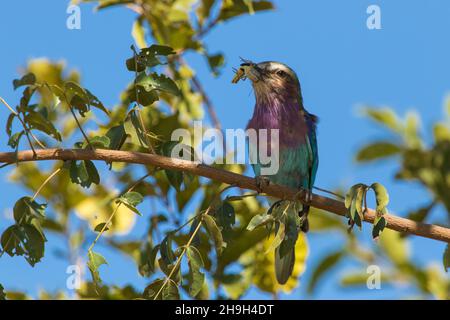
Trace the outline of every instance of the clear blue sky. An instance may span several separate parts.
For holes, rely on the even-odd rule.
[[[349,186],[354,183],[379,181],[387,186],[391,196],[390,210],[401,215],[409,208],[425,203],[428,194],[409,184],[394,182],[395,162],[386,162],[380,165],[358,166],[353,161],[352,156],[357,148],[369,140],[384,135],[379,129],[357,115],[358,106],[364,104],[392,106],[400,115],[413,108],[422,115],[424,130],[429,132],[431,124],[442,117],[443,100],[450,88],[450,45],[448,38],[450,27],[450,2],[443,0],[424,1],[336,0],[296,1],[275,1],[277,11],[239,18],[216,28],[205,40],[211,51],[223,51],[228,64],[219,78],[211,77],[202,59],[192,55],[187,58],[198,73],[217,109],[217,113],[225,128],[244,128],[251,115],[254,101],[249,84],[231,86],[232,67],[238,65],[240,56],[256,61],[277,60],[288,64],[298,73],[302,85],[306,108],[320,117],[319,135],[320,165],[316,185],[326,188]],[[12,91],[11,81],[18,76],[19,67],[24,65],[28,59],[40,57],[66,61],[69,67],[78,69],[82,75],[82,82],[108,106],[115,104],[121,91],[131,78],[123,66],[132,42],[130,31],[135,14],[122,8],[93,13],[91,4],[82,6],[82,30],[70,30],[66,28],[66,8],[68,1],[40,0],[17,1],[2,1],[0,5],[0,96],[14,104],[19,96]],[[57,246],[58,238],[50,238],[45,259],[33,269],[21,258],[1,257],[0,262],[0,281],[7,289],[18,288],[35,295],[39,288],[54,290],[65,287],[65,263],[49,254]],[[355,266],[345,262],[336,273],[325,278],[315,297],[344,299],[367,298],[396,298],[415,293],[407,288],[385,288],[381,290],[338,290],[338,277]],[[142,289],[146,282],[138,277],[133,262],[117,255],[106,253],[111,266],[101,269],[106,282],[121,284],[131,283]],[[8,170],[0,170],[0,189],[5,190],[0,195],[0,231],[9,225],[5,212],[13,206],[15,200],[25,191],[7,181]],[[414,239],[412,245],[414,259],[424,265],[433,260],[440,263],[444,245],[430,240]],[[313,265],[329,250],[343,244],[342,239],[333,235],[313,234],[309,237],[311,253],[308,264]],[[366,25],[366,8],[371,4],[380,5],[382,14],[382,30],[367,30]],[[9,112],[4,108],[0,108],[0,118],[3,127]],[[304,288],[299,288],[289,298],[304,297]],[[5,133],[0,134],[0,145],[7,150]],[[261,298],[261,294],[254,289],[246,298]],[[142,224],[132,232],[140,232]],[[310,277],[310,267],[304,277]],[[437,218],[443,212],[435,212]]]

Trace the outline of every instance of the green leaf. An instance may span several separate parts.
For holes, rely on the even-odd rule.
[[[80,185],[85,188],[89,188],[93,182],[95,184],[100,184],[100,177],[96,168],[92,161],[88,160],[84,160],[80,161],[70,161],[70,168],[69,166],[71,180],[72,182]]]
[[[143,216],[142,215],[136,207],[143,201],[143,197],[140,193],[132,191],[126,193],[117,199],[116,202],[124,204],[125,206],[137,214],[141,216]]]
[[[382,214],[384,211],[389,202],[389,196],[385,187],[382,185],[378,183],[373,183],[370,187],[374,190],[376,198],[377,207],[376,210],[378,214]]]
[[[16,149],[18,146],[21,138],[25,132],[23,131],[19,131],[21,132],[16,133],[9,138],[8,143],[8,144],[11,148]]]
[[[362,186],[364,185],[360,183],[358,184],[353,185],[347,193],[345,199],[345,206],[348,210],[350,208],[353,200],[356,197],[358,189]]]
[[[28,110],[24,116],[24,121],[29,125],[31,129],[35,129],[45,133],[58,141],[62,141],[61,136],[57,129],[55,127],[42,113],[33,111],[32,110]]]
[[[44,255],[45,244],[46,240],[34,224],[14,224],[5,230],[2,235],[0,240],[2,248],[8,255],[12,256],[16,255],[20,256],[24,256],[28,263],[32,266],[39,262]]]
[[[448,268],[450,268],[450,246],[448,243],[444,252],[443,259],[443,263],[445,270],[445,272],[448,272]]]
[[[380,217],[376,217],[373,224],[372,235],[372,236],[374,240],[378,239],[380,235],[386,226],[386,221],[384,217],[382,216]]]
[[[144,72],[141,72],[136,79],[135,84],[144,88],[145,91],[149,92],[154,90],[163,91],[176,96],[180,95],[180,91],[178,87],[173,80],[169,78],[163,74],[158,75],[157,73],[152,73],[148,75]]]
[[[189,277],[190,278],[189,295],[192,297],[196,297],[202,289],[205,279],[205,275],[199,269],[204,267],[204,264],[201,255],[197,248],[192,246],[188,246],[186,250],[186,254],[188,258],[189,266],[190,270]]]
[[[15,204],[13,211],[15,221],[19,224],[29,222],[33,218],[41,219],[45,217],[45,210],[48,204],[39,204],[30,197],[26,196],[19,199]]]
[[[93,280],[97,288],[102,282],[99,272],[99,267],[104,264],[108,264],[106,260],[102,255],[91,250],[89,250],[88,253],[88,260],[87,265],[91,273],[92,277]]]
[[[87,89],[84,89],[88,97],[88,103],[89,105],[98,109],[109,115],[110,113],[99,99]]]
[[[161,45],[152,45],[148,48],[144,48],[137,54],[131,58],[127,59],[126,62],[127,69],[130,71],[141,72],[145,70],[148,66],[150,68],[164,63],[157,56],[167,56],[175,53],[172,48],[167,46]],[[131,48],[134,50],[134,47]]]
[[[321,278],[332,268],[343,258],[343,253],[342,251],[339,251],[326,255],[314,269],[310,282],[309,282],[307,290],[309,294],[313,293],[313,292]]]
[[[2,300],[6,300],[6,294],[4,290],[4,288],[0,283],[0,301]]]
[[[232,227],[235,223],[235,212],[234,208],[231,204],[226,201],[225,200],[215,212],[215,216],[219,227],[222,228],[222,232],[229,232],[232,228]]]
[[[274,9],[273,4],[269,1],[254,1],[236,0],[231,1],[223,1],[222,4],[219,15],[217,19],[220,20],[225,21],[238,16],[245,14],[253,14],[253,12],[270,10]]]
[[[436,143],[448,141],[450,141],[450,129],[446,124],[442,123],[436,123],[433,128],[433,133],[434,139]]]
[[[33,73],[29,73],[25,75],[20,79],[15,79],[13,82],[13,86],[14,90],[22,86],[29,85],[34,85],[36,82],[36,78],[34,74]]]
[[[389,108],[364,108],[364,114],[376,122],[385,126],[395,132],[400,133],[403,129],[401,124],[397,116],[393,110]]]
[[[154,281],[144,289],[143,296],[144,298],[153,300],[156,294],[158,293],[165,281],[164,279],[157,279]],[[160,294],[157,299],[160,300],[162,299],[162,295]]]
[[[207,231],[210,236],[214,241],[217,254],[219,255],[224,251],[222,250],[226,247],[226,243],[223,241],[223,237],[221,231],[217,225],[215,220],[214,219],[214,218],[209,215],[204,215],[202,221],[203,224]]]
[[[133,24],[132,31],[132,35],[138,47],[142,48],[147,46],[147,44],[145,38],[145,29],[143,24],[145,20],[144,21],[143,16],[140,16]]]
[[[110,141],[109,137],[105,136],[95,136],[89,139],[89,141],[91,146],[95,148],[97,148],[108,149],[110,145]],[[85,149],[88,145],[86,141],[84,145],[85,147]]]
[[[220,54],[211,55],[207,55],[207,60],[211,71],[215,76],[219,75],[220,71],[223,66],[225,62],[225,59],[223,55],[223,54],[218,53]]]
[[[148,148],[146,134],[144,128],[142,127],[138,117],[137,111],[133,109],[128,115],[124,125],[124,128],[126,132],[131,138],[131,142],[135,143],[139,142],[140,145],[145,148]]]
[[[166,265],[170,265],[176,260],[175,255],[172,249],[172,241],[173,243],[172,233],[168,233],[161,243],[160,246],[159,250],[160,252],[161,258],[164,262]]]
[[[135,102],[143,106],[148,106],[159,100],[159,98],[158,94],[156,90],[148,91],[147,91],[141,86],[137,85],[132,87],[127,91],[128,98],[130,103]]]
[[[104,231],[105,232],[109,230],[109,227],[105,227],[106,223],[102,223],[98,224],[95,228],[94,231],[99,232],[100,232],[104,229],[102,228],[105,228]]]
[[[365,146],[359,150],[356,156],[356,160],[359,162],[367,162],[380,159],[381,158],[385,158],[401,153],[401,148],[397,145],[393,143],[381,141],[380,142],[376,142]]]
[[[6,128],[6,132],[9,137],[11,136],[12,132],[12,127],[13,121],[16,117],[16,114],[12,113],[10,113],[7,120]]]
[[[273,216],[269,215],[270,214],[266,214],[264,215],[256,215],[252,218],[247,226],[247,230],[252,231],[256,228],[260,226],[266,225],[267,223],[272,222],[274,221]]]
[[[180,298],[179,294],[178,287],[174,281],[170,279],[165,286],[162,291],[162,299],[165,300],[179,300]]]
[[[202,26],[204,22],[208,19],[210,15],[211,9],[215,2],[215,0],[201,0],[199,5],[196,11],[198,19],[199,25]]]
[[[366,188],[364,187],[362,187],[358,189],[358,191],[357,195],[355,199],[355,207],[357,212],[359,216],[360,221],[363,221],[364,219],[364,213],[363,202],[366,195]],[[357,226],[361,227],[361,225],[359,225]],[[356,219],[355,222],[357,221]]]
[[[276,233],[275,237],[268,249],[267,249],[265,253],[267,254],[267,253],[271,252],[280,246],[285,237],[285,224],[281,222],[279,222],[278,229]]]
[[[134,3],[134,0],[96,0],[97,3],[98,1],[98,7],[97,5],[96,10],[100,10],[114,6],[119,5],[131,4]],[[89,0],[91,1],[93,0]]]
[[[184,176],[182,171],[169,170],[167,169],[165,170],[164,171],[166,176],[171,186],[172,186],[178,191],[180,191],[181,187],[182,184],[184,180],[183,176]],[[167,157],[171,157],[172,155],[172,151],[175,146],[179,144],[179,142],[175,141],[170,141],[163,143],[161,147],[162,154]]]
[[[106,133],[106,137],[108,137],[110,142],[108,146],[108,149],[115,150],[120,150],[124,143],[127,137],[127,136],[124,125],[122,124],[110,128]]]

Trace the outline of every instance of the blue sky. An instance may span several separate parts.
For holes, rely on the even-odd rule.
[[[450,44],[447,40],[450,27],[450,2],[443,0],[424,1],[334,0],[298,1],[276,0],[276,11],[244,17],[220,25],[204,39],[211,52],[220,51],[225,54],[227,63],[222,75],[215,79],[209,72],[203,60],[195,55],[188,55],[188,61],[196,70],[215,106],[224,128],[244,128],[251,115],[254,100],[249,83],[235,87],[231,84],[232,68],[239,63],[239,56],[257,61],[278,60],[291,66],[300,76],[306,108],[320,117],[319,132],[320,167],[315,185],[326,188],[350,185],[357,182],[382,182],[388,189],[391,196],[390,210],[401,215],[409,209],[426,202],[428,195],[416,186],[395,182],[393,177],[396,167],[395,162],[388,161],[381,164],[365,166],[356,165],[352,158],[355,150],[369,140],[383,136],[383,132],[358,115],[358,107],[364,104],[392,106],[401,116],[409,110],[416,110],[421,114],[423,131],[429,133],[431,124],[442,117],[444,99],[450,88],[449,73]],[[135,14],[122,8],[94,13],[91,5],[82,6],[82,30],[67,30],[66,25],[66,8],[68,1],[43,0],[39,1],[2,1],[0,5],[0,39],[2,46],[0,53],[0,96],[14,104],[19,96],[13,92],[11,82],[28,59],[42,57],[58,60],[64,59],[69,67],[81,71],[83,84],[92,91],[109,107],[118,101],[119,94],[130,80],[130,75],[122,65],[130,53],[129,47],[133,40],[130,33]],[[32,270],[22,258],[0,258],[0,282],[7,288],[25,289],[34,295],[40,287],[52,290],[65,287],[65,262],[48,255]],[[345,262],[336,273],[324,279],[315,298],[396,298],[415,293],[405,288],[386,288],[382,290],[338,290],[338,277],[355,266]],[[141,288],[146,283],[136,274],[133,262],[111,253],[107,259],[117,272],[104,267],[104,278],[119,284],[132,283]],[[432,261],[440,262],[444,244],[429,240],[413,239],[412,248],[414,259],[425,266]],[[0,193],[1,212],[0,231],[10,224],[4,213],[25,191],[7,181],[8,170],[0,170],[0,188],[9,191]],[[311,234],[310,239],[311,252],[309,264],[313,265],[329,250],[343,244],[342,239],[333,235]],[[382,30],[368,30],[366,26],[366,7],[374,3],[381,7]],[[299,288],[289,298],[304,297],[304,288]],[[6,108],[0,108],[0,118],[4,124],[8,113]],[[263,298],[258,291],[253,289],[248,298]],[[0,134],[0,145],[7,150],[5,134]],[[310,267],[305,274],[306,279],[310,274]],[[438,217],[442,212],[437,211],[434,216]]]

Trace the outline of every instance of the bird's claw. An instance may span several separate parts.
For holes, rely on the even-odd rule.
[[[268,177],[264,176],[256,176],[255,179],[258,193],[262,193],[264,188],[268,186],[270,183],[270,181]]]
[[[313,198],[313,194],[311,190],[309,189],[304,189],[305,194],[304,198],[305,196],[305,203],[307,204],[311,204]]]

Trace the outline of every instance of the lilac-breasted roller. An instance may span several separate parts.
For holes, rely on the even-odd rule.
[[[267,62],[255,63],[248,61],[243,61],[232,83],[238,82],[242,78],[247,78],[251,80],[256,100],[253,115],[248,124],[246,129],[255,129],[258,133],[258,129],[279,129],[279,168],[277,172],[271,175],[261,176],[261,163],[252,164],[258,183],[269,182],[287,186],[293,188],[306,190],[310,198],[318,166],[318,149],[316,135],[316,129],[317,117],[309,113],[304,107],[300,83],[295,72],[285,64],[271,61]],[[275,268],[277,280],[281,284],[286,283],[292,273],[295,260],[295,245],[300,231],[307,232],[309,228],[307,217],[309,210],[309,205],[304,205],[297,211],[294,206],[287,209],[284,219],[286,227],[283,241],[275,250]]]

